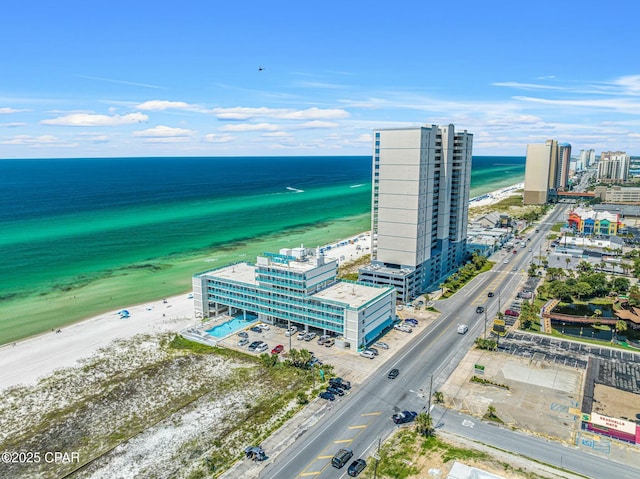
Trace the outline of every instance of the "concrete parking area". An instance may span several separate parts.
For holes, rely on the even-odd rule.
[[[418,320],[418,326],[412,327],[413,332],[409,333],[392,329],[379,339],[389,345],[389,349],[376,347],[379,354],[376,358],[370,359],[360,356],[357,351],[341,348],[337,343],[330,347],[318,344],[318,339],[322,334],[322,330],[309,329],[317,334],[312,340],[308,341],[298,338],[298,333],[286,337],[286,328],[268,324],[268,328],[259,333],[249,330],[260,322],[252,323],[242,330],[248,334],[249,343],[242,346],[237,345],[241,337],[236,333],[216,341],[218,346],[237,350],[258,355],[262,352],[251,352],[247,349],[249,344],[254,341],[265,341],[268,346],[265,352],[269,352],[278,345],[283,345],[283,358],[290,349],[305,349],[311,352],[323,363],[331,364],[334,368],[334,373],[356,384],[362,381],[399,351],[438,317],[439,313],[409,307],[405,307],[397,313],[401,319],[414,318]],[[221,323],[225,319],[220,319],[216,323]]]

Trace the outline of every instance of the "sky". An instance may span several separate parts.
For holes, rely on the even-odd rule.
[[[45,1],[25,0],[3,4],[0,20],[0,158],[118,157],[139,156],[194,156],[371,155],[374,129],[451,123],[474,134],[473,155],[526,155],[526,145],[552,139],[572,144],[574,157],[581,149],[618,150],[640,156],[640,55],[637,22],[640,6],[635,0],[540,0],[525,2],[495,0],[423,1],[333,0],[299,2],[286,0],[204,1],[121,0]]]

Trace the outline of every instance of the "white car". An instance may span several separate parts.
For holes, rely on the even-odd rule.
[[[297,332],[297,328],[292,326],[290,329],[286,330],[284,334],[288,337],[293,335]]]
[[[383,349],[389,349],[389,345],[385,342],[379,341],[375,343],[374,342],[374,346]]]
[[[268,348],[268,344],[263,342],[263,343],[259,345],[256,349],[257,352],[263,352],[267,350]]]
[[[297,336],[298,341],[299,340],[303,340],[305,337],[307,333],[304,331],[300,332]]]
[[[464,324],[460,324],[457,328],[457,333],[460,334],[465,334],[468,330],[468,326]]]
[[[270,328],[268,324],[263,323],[259,323],[257,326],[261,328],[263,330],[269,330]]]
[[[372,351],[366,350],[362,352],[359,354],[363,357],[370,359],[374,359],[376,356]]]

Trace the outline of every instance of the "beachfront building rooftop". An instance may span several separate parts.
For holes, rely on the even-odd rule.
[[[372,194],[372,250],[371,264],[359,269],[359,280],[372,284],[395,286],[400,301],[407,302],[438,284],[459,266],[465,260],[473,135],[465,131],[456,133],[454,125],[442,126],[431,125],[423,127],[379,130],[374,132]]]
[[[202,318],[220,314],[225,310],[230,314],[256,315],[260,321],[283,326],[295,326],[306,331],[313,327],[315,331],[343,338],[345,347],[355,349],[364,347],[373,341],[385,330],[392,325],[395,318],[395,290],[391,288],[337,280],[337,260],[328,261],[318,250],[301,248],[284,249],[277,253],[265,253],[257,258],[256,264],[241,262],[194,275],[193,284],[195,316]]]

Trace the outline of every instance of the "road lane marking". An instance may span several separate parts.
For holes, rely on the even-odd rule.
[[[326,459],[331,458],[334,456],[332,455],[323,455],[321,456],[317,456],[317,459]]]
[[[362,413],[361,416],[377,416],[381,414],[381,411],[377,411],[379,412],[366,413]]]
[[[308,472],[299,474],[299,477],[303,477],[308,476],[317,475],[321,474],[322,471],[315,471],[313,472]]]
[[[358,425],[356,426],[349,426],[348,429],[358,429],[365,428],[368,426],[366,425]]]
[[[349,443],[353,441],[353,439],[344,439],[342,440],[336,440],[335,439],[334,444]]]

